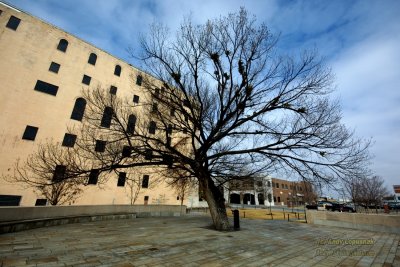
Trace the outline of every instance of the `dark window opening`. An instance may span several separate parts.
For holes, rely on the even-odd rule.
[[[279,188],[279,183],[276,183],[276,188]]]
[[[60,182],[64,180],[65,179],[66,167],[65,165],[56,165],[55,170],[54,172],[52,181],[55,182]]]
[[[167,147],[170,147],[171,145],[171,137],[167,137],[166,142]]]
[[[177,200],[179,200],[179,196],[177,196]]]
[[[159,88],[155,88],[154,95],[154,97],[159,98],[160,90]]]
[[[59,42],[58,46],[57,47],[57,48],[59,51],[66,52],[68,45],[68,41],[64,39],[61,39]]]
[[[121,72],[121,66],[119,65],[117,65],[115,66],[114,75],[119,76],[120,76]]]
[[[124,146],[122,152],[122,157],[130,157],[132,153],[132,147],[128,146]]]
[[[119,175],[117,185],[119,187],[123,187],[125,186],[126,178],[126,173],[124,172],[120,172]]]
[[[49,69],[49,71],[56,73],[58,73],[60,66],[60,64],[53,62],[51,62]]]
[[[172,168],[173,162],[173,157],[170,155],[163,155],[163,161],[167,164],[168,168]]]
[[[149,201],[149,196],[144,196],[145,205],[146,203],[147,205],[148,199]]]
[[[109,90],[110,94],[115,95],[116,95],[117,91],[117,87],[115,86],[111,86],[110,88],[110,92]]]
[[[56,86],[52,84],[44,82],[45,81],[38,80],[35,86],[34,90],[45,93],[55,96],[56,96],[58,90],[58,86]]]
[[[86,100],[83,98],[77,98],[74,105],[72,113],[70,118],[74,120],[81,121],[84,115],[84,113],[86,105]]]
[[[136,84],[140,86],[142,85],[142,81],[143,79],[141,75],[138,75],[137,77]]]
[[[91,53],[88,60],[88,63],[92,65],[95,65],[97,60],[97,55],[93,53]]]
[[[153,156],[153,151],[150,149],[146,149],[145,154],[145,160],[152,160]]]
[[[184,119],[187,123],[188,122],[188,118],[189,119],[187,114],[184,115]]]
[[[73,134],[66,133],[63,140],[62,145],[62,146],[69,147],[73,147],[76,141],[77,136]]]
[[[149,133],[151,134],[155,134],[156,130],[156,123],[153,121],[151,121],[149,125]]]
[[[91,77],[90,76],[84,75],[82,81],[83,84],[90,85],[91,79]]]
[[[140,86],[142,85],[143,79],[142,75],[138,75],[136,78],[136,84]]]
[[[170,123],[167,127],[167,132],[168,134],[172,134],[173,128],[173,127]]]
[[[113,109],[110,107],[105,107],[101,122],[101,126],[106,128],[110,128],[113,114]]]
[[[0,16],[2,14],[2,10],[0,10]]]
[[[189,107],[190,104],[188,100],[186,99],[184,100],[183,101],[183,105],[187,107]]]
[[[99,172],[100,171],[96,169],[92,169],[89,175],[89,178],[87,184],[90,185],[96,185],[98,181]]]
[[[278,202],[281,202],[281,198],[279,196],[278,198]]]
[[[144,175],[143,177],[142,184],[142,188],[148,188],[149,184],[149,175]]]
[[[138,95],[134,95],[133,98],[133,102],[137,104],[139,103],[139,96]]]
[[[0,206],[19,206],[20,204],[21,196],[13,195],[0,195]]]
[[[103,152],[105,151],[105,147],[107,142],[102,140],[96,140],[95,149],[96,152]]]
[[[136,116],[131,114],[128,119],[127,129],[127,133],[130,134],[134,134],[135,127],[136,123]]]
[[[6,27],[11,29],[13,30],[17,30],[17,29],[19,25],[21,20],[19,18],[12,16],[11,16],[6,26]]]
[[[170,116],[174,116],[175,114],[175,109],[171,109],[170,112]]]
[[[152,112],[154,113],[158,111],[158,104],[157,103],[153,103],[152,108]]]
[[[276,201],[276,197],[272,198],[274,199],[274,202],[278,202]]]
[[[35,203],[35,206],[46,206],[47,202],[47,199],[37,199]]]
[[[22,139],[34,141],[38,131],[38,127],[34,127],[34,126],[27,125],[23,135]]]

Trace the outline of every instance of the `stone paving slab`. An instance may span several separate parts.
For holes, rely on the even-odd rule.
[[[143,218],[128,220],[104,221],[80,223],[35,229],[21,232],[0,235],[0,266],[148,266],[288,266],[400,266],[400,235],[355,230],[282,221],[273,221],[241,219],[241,231],[221,232],[210,229],[211,219],[206,216],[162,218]]]

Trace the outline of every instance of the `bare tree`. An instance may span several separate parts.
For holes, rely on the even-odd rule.
[[[176,110],[176,117],[165,116],[165,112],[158,113],[157,120],[161,125],[174,124],[179,132],[186,132],[192,153],[186,155],[165,147],[174,160],[173,168],[183,169],[197,179],[208,203],[215,227],[221,230],[229,229],[223,196],[218,187],[232,179],[240,179],[237,174],[243,177],[251,177],[260,172],[269,173],[289,169],[305,180],[328,183],[361,171],[361,166],[368,158],[367,148],[369,144],[356,140],[340,121],[341,117],[339,103],[328,100],[332,89],[332,76],[329,69],[325,68],[314,52],[304,52],[298,57],[279,56],[274,49],[277,40],[264,24],[259,24],[242,9],[239,13],[209,21],[204,25],[193,25],[190,20],[184,21],[176,35],[171,35],[164,26],[155,25],[150,33],[142,39],[143,59],[148,72],[164,83],[166,95],[157,97],[157,91],[151,83],[146,83],[146,88],[154,97],[160,107]]]
[[[24,164],[21,164],[20,160],[17,161],[14,167],[14,174],[12,175],[4,176],[5,180],[14,183],[19,183],[23,186],[33,188],[38,195],[41,195],[47,199],[51,205],[60,205],[70,203],[79,197],[82,192],[83,185],[85,185],[83,178],[66,170],[66,165],[71,162],[70,158],[74,157],[71,150],[61,148],[60,144],[55,144],[51,142],[39,145],[38,150],[33,154],[29,156]],[[69,170],[73,170],[73,166],[69,166]],[[74,179],[68,179],[68,177],[74,177]]]
[[[195,25],[189,20],[184,21],[176,35],[171,35],[166,28],[160,25],[153,25],[148,35],[141,39],[144,66],[149,74],[139,76],[136,81],[146,93],[140,105],[133,105],[128,101],[106,92],[100,88],[93,88],[82,93],[87,102],[84,120],[79,128],[71,128],[70,132],[79,136],[67,163],[69,172],[79,178],[95,171],[100,174],[128,168],[151,167],[172,185],[179,185],[182,181],[195,179],[208,204],[215,228],[219,230],[230,230],[222,189],[227,182],[286,170],[295,173],[304,180],[322,183],[333,183],[337,179],[358,175],[364,162],[368,159],[367,149],[369,144],[356,140],[341,122],[340,108],[337,102],[328,100],[332,89],[332,75],[313,52],[305,52],[297,57],[280,56],[274,49],[277,39],[264,24],[259,24],[242,8],[238,13],[212,20],[203,25]],[[102,179],[106,180],[108,176],[103,174]]]
[[[346,180],[343,186],[345,191],[351,198],[353,202],[356,206],[365,206],[367,209],[372,206],[376,208],[381,206],[383,198],[388,195],[388,191],[384,184],[384,180],[378,176],[366,177],[365,176]]]

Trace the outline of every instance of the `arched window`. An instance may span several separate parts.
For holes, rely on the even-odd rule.
[[[91,53],[89,57],[88,62],[90,64],[95,65],[97,60],[97,55],[93,53]]]
[[[155,134],[156,128],[156,123],[153,121],[152,120],[149,124],[149,133],[151,134]]]
[[[63,52],[66,52],[68,45],[68,41],[64,39],[61,39],[59,42],[58,47],[57,45],[57,49]]]
[[[132,114],[128,117],[127,132],[127,133],[132,134],[134,134],[135,127],[136,121],[136,116]]]
[[[121,72],[121,66],[119,65],[117,65],[115,66],[114,75],[119,76],[120,76]]]
[[[86,105],[86,100],[83,98],[77,98],[75,102],[75,104],[71,115],[71,119],[81,121],[83,117]]]

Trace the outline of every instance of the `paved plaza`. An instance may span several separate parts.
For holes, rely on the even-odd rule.
[[[313,225],[294,222],[241,219],[241,231],[229,232],[219,232],[210,229],[211,219],[206,216],[187,216],[172,218],[143,218],[73,224],[43,228],[8,234],[0,235],[0,266],[166,266],[364,266],[400,266],[399,235]]]

